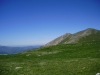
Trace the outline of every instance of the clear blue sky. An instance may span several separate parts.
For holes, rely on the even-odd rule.
[[[50,41],[66,33],[74,33],[78,31],[83,30],[87,28],[92,28],[99,29],[100,31],[100,0],[0,0],[0,45],[11,46],[21,46],[32,45],[45,44]]]

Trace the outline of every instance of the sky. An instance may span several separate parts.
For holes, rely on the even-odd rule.
[[[0,45],[7,46],[20,46],[39,45],[43,45],[60,36],[66,33],[72,33],[72,34],[85,29],[90,28],[100,29],[100,0],[0,0]]]

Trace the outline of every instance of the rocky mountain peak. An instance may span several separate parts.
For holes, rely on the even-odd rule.
[[[88,28],[88,29],[77,32],[73,34],[69,33],[67,33],[61,36],[46,44],[45,46],[50,46],[60,44],[65,44],[76,43],[81,39],[85,37],[90,36],[92,34],[97,34],[99,36],[97,33],[99,32],[100,34],[100,30],[97,30],[92,28]],[[94,37],[96,37],[95,35]],[[93,39],[93,38],[92,37],[92,39]]]

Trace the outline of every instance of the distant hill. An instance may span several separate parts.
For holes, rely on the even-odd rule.
[[[82,42],[89,41],[94,41],[98,40],[96,41],[100,40],[100,30],[98,30],[91,28],[87,28],[89,29],[83,30],[73,34],[69,33],[67,33],[61,36],[46,44],[45,47],[54,45],[63,44],[69,44]]]
[[[31,46],[19,47],[14,47],[4,46],[0,46],[0,54],[13,54],[21,52],[32,49],[35,49],[40,47],[40,45],[36,45],[38,46]]]

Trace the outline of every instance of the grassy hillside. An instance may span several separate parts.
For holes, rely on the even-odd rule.
[[[99,41],[100,39],[100,31],[97,32],[93,31],[91,32],[93,33],[88,36],[86,36],[80,39],[79,42],[83,42],[94,41]]]
[[[0,55],[0,75],[96,75],[96,73],[100,72],[100,40],[96,41],[93,41],[85,42],[74,44],[66,44],[54,46],[40,48],[34,51],[33,50],[17,54],[13,55]]]

